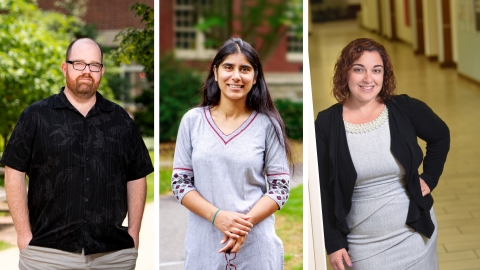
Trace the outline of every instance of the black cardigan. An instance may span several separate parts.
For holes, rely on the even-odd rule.
[[[394,96],[386,103],[389,113],[389,123],[391,142],[391,152],[404,168],[407,185],[406,188],[411,197],[406,224],[430,239],[435,229],[429,211],[434,203],[431,195],[422,196],[419,178],[423,179],[432,191],[436,186],[443,169],[449,149],[450,139],[449,130],[446,124],[423,102],[405,95]],[[357,176],[348,147],[345,128],[342,115],[343,104],[336,104],[319,113],[315,122],[316,142],[322,206],[325,245],[328,254],[345,247],[348,251],[347,235],[350,231],[345,220],[351,208],[351,200]],[[427,142],[427,150],[424,160],[422,150],[417,142],[417,136]],[[423,158],[423,173],[419,176],[417,172]]]

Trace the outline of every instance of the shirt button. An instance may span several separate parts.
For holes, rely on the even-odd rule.
[[[86,178],[87,181],[89,181],[89,178]]]
[[[88,198],[85,198],[84,201],[87,202],[88,202]]]

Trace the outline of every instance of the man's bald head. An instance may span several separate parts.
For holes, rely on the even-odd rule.
[[[95,44],[99,49],[101,56],[101,62],[103,65],[103,52],[99,44],[93,40],[89,38],[79,38],[81,39],[74,40],[68,47],[66,53],[66,60],[64,61],[69,61],[70,56],[72,48],[76,43],[86,43]]]

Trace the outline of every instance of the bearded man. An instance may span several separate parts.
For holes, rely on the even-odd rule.
[[[146,196],[146,176],[154,170],[143,140],[133,121],[124,109],[103,97],[97,90],[104,72],[103,53],[99,45],[91,39],[84,38],[76,40],[69,45],[62,68],[66,81],[66,86],[61,88],[60,93],[32,104],[21,114],[0,162],[5,165],[5,186],[8,203],[17,234],[17,242],[20,252],[19,269],[134,269],[138,252],[139,234]],[[128,212],[128,228],[122,225]],[[26,189],[25,175],[28,175],[28,195]]]

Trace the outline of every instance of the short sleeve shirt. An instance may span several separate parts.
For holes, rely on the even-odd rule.
[[[86,255],[103,252],[107,252],[134,247],[134,243],[128,232],[128,227],[121,226],[127,214],[127,182],[144,177],[154,170],[147,150],[135,123],[123,108],[105,99],[96,92],[96,103],[85,117],[73,107],[66,97],[62,88],[60,93],[30,105],[21,115],[7,145],[1,161],[5,165],[27,174],[29,178],[28,199],[29,217],[33,238],[29,244],[72,252],[81,253],[83,248]]]

